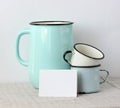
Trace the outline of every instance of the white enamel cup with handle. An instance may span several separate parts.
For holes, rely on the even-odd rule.
[[[69,50],[64,53],[63,57],[66,62],[72,66],[84,66],[82,67],[86,66],[84,67],[89,66],[95,66],[101,64],[100,61],[100,60],[104,58],[104,53],[97,48],[93,46],[87,44],[81,43],[76,43],[74,46],[74,47],[73,51]],[[66,56],[69,54],[70,53],[72,54],[71,59],[72,60],[68,60]]]

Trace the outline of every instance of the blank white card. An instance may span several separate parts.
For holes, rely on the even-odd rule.
[[[75,70],[40,70],[39,75],[39,96],[44,97],[76,97],[77,95],[77,71]]]

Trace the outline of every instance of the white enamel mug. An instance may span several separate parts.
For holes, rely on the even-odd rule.
[[[64,53],[63,57],[66,62],[72,66],[84,66],[82,67],[86,66],[84,67],[89,66],[95,66],[100,64],[100,60],[104,58],[104,53],[95,47],[87,44],[81,43],[76,43],[74,46],[74,47],[73,51],[69,50]],[[69,54],[70,53],[72,54],[71,59],[72,60],[68,60],[66,56],[67,55]]]

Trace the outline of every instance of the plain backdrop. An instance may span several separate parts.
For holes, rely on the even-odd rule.
[[[16,36],[21,30],[25,28],[29,28],[29,23],[33,21],[44,20],[64,20],[73,21],[74,23],[73,28],[74,42],[81,42],[89,44],[94,46],[100,49],[104,52],[105,56],[104,61],[103,59],[101,68],[106,69],[110,71],[110,76],[115,77],[120,77],[120,0],[4,0],[0,2],[0,82],[28,81],[28,72],[27,67],[25,67],[18,63],[18,62],[15,55],[15,44]],[[20,46],[21,50],[21,54],[26,61],[28,57],[29,41],[29,36],[27,36],[23,38],[22,37]]]

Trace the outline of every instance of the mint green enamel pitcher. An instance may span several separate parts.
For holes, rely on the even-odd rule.
[[[29,78],[32,84],[35,88],[39,88],[39,71],[45,69],[68,69],[70,68],[68,64],[63,60],[63,55],[65,51],[70,50],[72,49],[73,43],[72,30],[72,26],[73,22],[65,21],[36,21],[38,22],[34,22],[30,23],[30,29],[26,29],[20,32],[17,37],[16,42],[16,55],[19,62],[23,65],[28,67],[28,72]],[[21,56],[20,55],[19,46],[20,40],[22,36],[25,36],[25,34],[29,34],[30,36],[30,46],[29,57],[28,61],[23,60]]]

